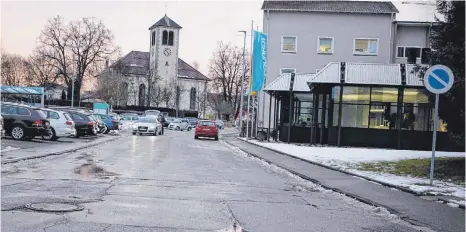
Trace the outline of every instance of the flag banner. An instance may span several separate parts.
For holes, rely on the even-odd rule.
[[[263,86],[266,73],[267,57],[267,35],[258,31],[254,31],[253,53],[252,72],[252,81],[251,92],[257,92],[261,90]]]

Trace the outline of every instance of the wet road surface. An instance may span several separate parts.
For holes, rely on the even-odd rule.
[[[243,154],[225,145],[222,141],[206,140],[193,140],[193,132],[167,131],[164,136],[134,136],[127,134],[116,141],[71,154],[15,163],[2,166],[2,231],[16,232],[41,231],[51,232],[86,231],[111,231],[218,231],[232,226],[235,222],[249,232],[292,231],[399,231],[407,232],[420,230],[382,209],[369,206],[302,180],[284,171]],[[81,206],[83,210],[68,212],[44,212],[29,209],[25,206],[34,203],[61,203]],[[51,204],[54,211],[61,206]]]

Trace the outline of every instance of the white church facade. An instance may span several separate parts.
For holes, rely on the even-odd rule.
[[[181,26],[165,15],[165,16],[149,28],[150,42],[149,52],[136,51],[132,51],[117,61],[113,64],[109,66],[110,73],[124,77],[122,83],[126,96],[117,105],[167,108],[185,112],[196,112],[201,113],[205,111],[205,100],[208,78],[186,62],[179,58],[179,42]]]

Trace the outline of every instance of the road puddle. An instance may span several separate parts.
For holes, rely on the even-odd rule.
[[[94,154],[93,153],[83,152],[83,153],[75,159],[80,160],[85,159],[86,163],[81,165],[78,167],[74,169],[74,172],[79,175],[86,178],[90,178],[97,177],[103,179],[107,179],[111,176],[113,176],[118,175],[115,173],[106,171],[104,168],[96,164],[99,160],[95,160],[94,158]]]

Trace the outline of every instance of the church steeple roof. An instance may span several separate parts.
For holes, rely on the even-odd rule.
[[[149,30],[151,30],[155,27],[162,26],[166,27],[179,28],[183,28],[175,22],[166,15],[149,28]]]

